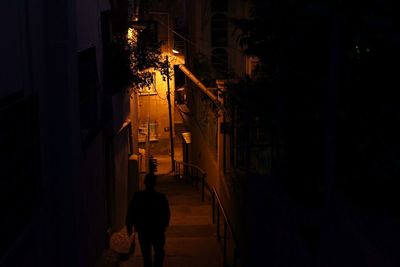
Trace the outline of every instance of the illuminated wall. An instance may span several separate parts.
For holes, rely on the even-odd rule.
[[[169,139],[169,116],[168,112],[167,89],[167,84],[166,77],[163,77],[159,71],[154,71],[154,82],[152,87],[142,90],[140,94],[139,101],[140,116],[139,117],[139,123],[142,127],[146,127],[148,117],[151,124],[151,137],[155,142],[155,139]],[[172,119],[174,120],[174,94],[175,86],[173,70],[173,64],[176,60],[173,55],[169,55],[171,65],[170,72],[170,95]]]

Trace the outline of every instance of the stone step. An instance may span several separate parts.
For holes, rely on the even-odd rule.
[[[216,227],[213,225],[172,225],[168,227],[167,234],[167,238],[174,238],[178,237],[183,238],[207,238],[211,237],[216,236]]]
[[[201,191],[182,181],[178,181],[172,175],[159,175],[156,190],[165,194],[169,202],[171,213],[171,221],[166,233],[166,255],[164,263],[164,267],[222,267],[222,257],[221,248],[216,239],[216,225],[212,225],[212,210],[210,201],[201,202]],[[120,267],[143,267],[143,262],[141,256],[138,240],[136,238],[136,248],[134,253],[127,261],[121,262]]]
[[[195,237],[191,238],[173,237],[167,237],[166,247],[165,245],[166,253],[164,263],[164,267],[221,267],[222,265],[221,249],[214,237]],[[126,267],[130,266],[139,267],[143,267],[143,263],[140,252],[140,247],[138,245],[137,249],[132,257],[127,262],[121,262],[120,267]]]

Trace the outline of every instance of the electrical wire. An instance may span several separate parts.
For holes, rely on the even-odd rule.
[[[205,49],[186,37],[179,33],[174,30],[164,23],[160,21],[158,21],[158,22],[172,32],[186,41],[190,44],[199,49],[199,51],[203,50],[204,51],[209,52],[211,57],[219,60],[223,63],[226,59],[213,54],[212,51],[212,50]],[[235,52],[239,52],[241,53],[243,52],[239,49],[230,46],[226,47],[235,51]],[[203,39],[202,42],[204,42],[208,44],[210,44],[210,42],[205,42]],[[224,72],[228,73],[228,69]]]
[[[194,42],[181,34],[177,32],[171,28],[167,26],[167,25],[160,21],[157,21],[164,26],[169,30],[186,41],[194,46],[200,50],[203,49]],[[242,53],[242,50],[239,49],[235,47],[230,46],[226,46],[226,47],[236,51]],[[211,42],[208,42],[204,40],[201,41],[204,43],[211,44]],[[209,50],[208,52],[210,52]]]
[[[157,95],[160,99],[164,101],[168,99],[166,98],[161,97],[157,89],[156,88],[154,89]]]

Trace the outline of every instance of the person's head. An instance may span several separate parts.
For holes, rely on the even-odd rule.
[[[154,189],[156,185],[156,178],[155,174],[151,173],[147,173],[149,174],[146,174],[144,181],[144,183],[146,187],[146,189]]]

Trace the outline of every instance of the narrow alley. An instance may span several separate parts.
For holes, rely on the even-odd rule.
[[[156,190],[165,194],[168,199],[171,211],[171,220],[170,225],[167,229],[166,251],[166,255],[164,263],[164,267],[184,267],[188,266],[197,267],[221,267],[223,262],[222,255],[222,249],[216,238],[216,225],[212,223],[212,207],[210,199],[206,198],[204,202],[201,201],[201,192],[190,184],[178,179],[171,174],[171,162],[168,153],[157,145],[152,150],[158,163],[158,180]],[[135,252],[131,255],[129,259],[120,263],[120,267],[142,267],[143,263],[138,240],[136,240]],[[177,159],[181,158],[181,146],[179,138],[175,138],[175,152]]]
[[[0,207],[1,214],[0,267],[144,267],[138,236],[131,233],[133,223],[140,232],[147,263],[150,250],[144,243],[149,235],[158,249],[163,243],[168,214],[166,199],[169,203],[171,217],[166,232],[164,267],[253,267],[257,266],[302,267],[400,267],[400,196],[398,188],[400,173],[400,100],[398,96],[400,51],[400,18],[395,0],[353,1],[275,0],[12,0],[2,2],[0,62]]]

